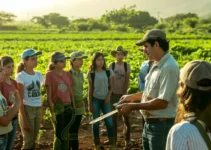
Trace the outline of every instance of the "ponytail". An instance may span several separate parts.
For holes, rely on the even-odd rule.
[[[18,65],[17,69],[17,73],[19,73],[25,69],[25,65],[24,62],[22,62]]]
[[[48,66],[47,72],[50,71],[54,70],[55,69],[55,65],[54,67],[53,63],[50,63]]]

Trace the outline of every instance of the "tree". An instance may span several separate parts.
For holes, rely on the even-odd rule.
[[[194,18],[187,18],[185,21],[185,22],[189,27],[194,28],[195,28],[197,24],[199,21],[198,19]]]
[[[143,27],[156,24],[159,21],[153,17],[151,17],[149,13],[144,11],[139,11],[135,10],[136,6],[134,5],[129,7],[126,8],[125,5],[122,9],[121,7],[118,11],[118,9],[114,9],[111,11],[106,11],[106,12],[101,18],[104,22],[108,22],[113,23],[117,25],[130,25],[128,26],[134,28],[138,29],[142,29]]]
[[[49,18],[47,15],[42,16],[44,17],[34,16],[31,20],[31,21],[37,24],[39,24],[45,27],[45,28],[49,28],[51,25]]]
[[[6,23],[9,23],[14,21],[16,17],[17,16],[12,13],[3,11],[0,11],[0,25],[2,25]]]
[[[49,19],[52,25],[54,25],[58,27],[59,28],[61,28],[69,25],[69,19],[67,17],[63,16],[59,15],[61,14],[55,13],[51,13],[49,14],[48,15]]]
[[[52,25],[54,25],[61,29],[62,28],[69,25],[69,19],[67,17],[63,16],[62,16],[58,13],[50,13],[50,14],[42,16],[36,16],[31,19],[32,22],[40,24],[47,28],[51,26]]]

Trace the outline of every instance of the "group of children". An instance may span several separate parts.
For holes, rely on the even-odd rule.
[[[15,80],[11,78],[14,70],[14,62],[12,58],[8,56],[1,57],[0,62],[0,145],[0,150],[11,150],[13,146],[18,125],[19,123],[23,137],[23,144],[22,149],[29,150],[35,149],[35,144],[39,131],[42,118],[41,111],[42,104],[41,95],[41,86],[45,86],[47,97],[47,101],[51,114],[51,120],[54,126],[55,136],[53,146],[53,150],[75,150],[79,149],[78,134],[82,116],[85,112],[85,106],[83,98],[83,90],[84,78],[81,68],[83,64],[83,59],[88,57],[79,52],[74,52],[67,56],[60,52],[54,52],[51,56],[50,63],[44,77],[41,73],[34,70],[38,64],[38,59],[39,55],[42,55],[42,52],[36,52],[31,49],[27,49],[21,54],[22,62],[18,65]],[[111,51],[111,55],[116,58],[116,62],[111,63],[107,69],[103,53],[97,52],[93,56],[89,71],[87,76],[89,84],[88,93],[88,106],[89,110],[92,114],[94,119],[100,116],[101,111],[105,114],[116,108],[112,105],[116,103],[122,95],[126,94],[129,86],[130,66],[128,63],[122,62],[127,53],[122,46],[118,46],[116,50]],[[117,138],[117,115],[105,119],[105,123],[109,140],[110,148],[115,150]],[[93,126],[93,133],[95,149],[100,149],[100,142],[99,123],[95,123]],[[126,146],[130,145],[130,127],[129,116],[124,116],[125,130],[125,138]],[[66,60],[70,60],[71,69],[65,72]]]

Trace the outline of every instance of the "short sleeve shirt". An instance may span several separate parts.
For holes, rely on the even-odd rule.
[[[123,88],[125,85],[126,78],[126,74],[125,70],[124,63],[120,64],[115,63],[115,67],[113,71],[114,73],[114,78],[113,89],[113,93],[116,94],[124,94],[124,88]],[[127,73],[130,73],[131,71],[130,66],[131,65],[127,63]],[[112,69],[112,62],[109,66],[110,69]]]
[[[15,102],[15,92],[17,89],[17,82],[14,80],[10,78],[11,84],[9,84],[5,82],[4,81],[0,83],[0,91],[1,91],[3,96],[5,97],[7,101],[7,105],[10,106]]]
[[[17,83],[22,84],[24,88],[24,95],[23,104],[26,105],[34,107],[38,107],[42,105],[41,96],[41,85],[45,84],[44,83],[44,79],[41,73],[36,71],[35,70],[34,75],[27,74],[24,70],[16,75],[16,79]]]
[[[108,82],[108,78],[106,74],[106,71],[98,72],[95,71],[94,86],[93,96],[98,99],[102,99],[103,100],[105,99],[107,95],[109,90],[108,87],[109,86]],[[110,78],[114,76],[114,72],[110,69],[110,75],[109,79]],[[92,81],[90,73],[89,72],[87,77],[89,81]]]
[[[70,95],[71,93],[71,87],[73,83],[73,80],[70,73],[66,71],[64,71],[62,76],[61,76],[57,74],[53,71],[48,71],[46,75],[45,84],[46,86],[50,86],[52,89],[52,100],[55,104],[59,98],[64,104],[68,104],[71,103]]]
[[[154,110],[141,110],[142,114],[143,114],[144,118],[174,118],[176,114],[177,100],[176,92],[178,87],[179,75],[179,67],[177,63],[173,57],[168,53],[166,53],[163,57],[156,65],[155,61],[150,71],[147,75],[145,79],[146,79],[145,88],[142,98],[142,102],[146,102],[156,98],[164,100],[168,102],[168,105],[166,109]]]

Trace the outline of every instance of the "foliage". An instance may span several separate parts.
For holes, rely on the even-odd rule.
[[[69,21],[68,17],[62,16],[58,13],[49,13],[51,14],[40,16],[34,16],[31,20],[32,22],[43,25],[44,27],[48,28],[53,25],[57,26],[57,28],[61,29],[61,28],[69,25]]]
[[[0,11],[0,26],[6,23],[8,23],[13,22],[16,17],[17,16],[12,13],[3,11]]]

